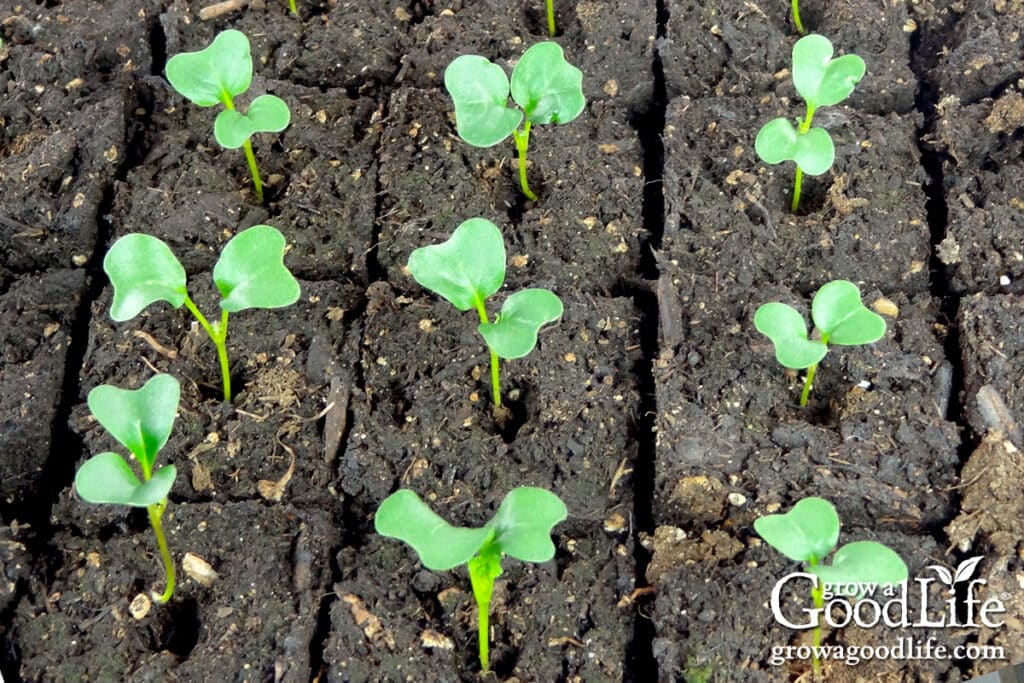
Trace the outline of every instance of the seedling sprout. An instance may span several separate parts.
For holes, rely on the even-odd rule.
[[[458,135],[468,144],[478,147],[491,147],[512,135],[518,151],[520,184],[523,194],[532,201],[537,199],[527,183],[527,152],[532,124],[569,123],[581,113],[586,103],[582,90],[582,71],[566,62],[561,46],[553,42],[541,42],[528,49],[513,69],[511,84],[502,68],[483,57],[475,55],[463,55],[455,59],[445,70],[445,85],[454,102]],[[507,104],[509,93],[521,109],[509,108]]]
[[[546,0],[547,20],[549,36],[554,37],[556,33],[556,29],[554,7],[554,0]]]
[[[484,218],[473,218],[462,223],[445,243],[418,248],[410,255],[408,267],[413,277],[419,284],[443,297],[461,311],[476,309],[480,319],[479,330],[490,350],[493,403],[497,414],[502,408],[498,358],[513,359],[525,356],[535,347],[539,328],[562,317],[563,309],[560,299],[549,290],[536,288],[521,290],[508,297],[492,323],[487,315],[486,299],[498,291],[505,278],[505,252],[502,235],[494,224]]]
[[[413,548],[426,568],[441,572],[467,563],[473,593],[478,609],[478,636],[480,663],[484,672],[489,670],[489,611],[495,580],[502,572],[501,559],[505,555],[527,562],[541,563],[551,560],[556,550],[550,538],[553,526],[567,518],[567,510],[563,502],[551,492],[536,487],[517,487],[506,495],[495,514],[483,527],[477,529],[452,526],[430,509],[415,492],[405,489],[395,492],[380,504],[375,517],[375,530],[383,536],[403,541]]]
[[[168,60],[165,71],[169,82],[180,94],[199,106],[206,107],[221,104],[226,108],[217,115],[214,124],[214,135],[218,143],[229,149],[243,148],[254,185],[257,201],[263,202],[263,187],[250,140],[252,134],[264,132],[280,132],[286,128],[290,120],[290,112],[284,101],[273,95],[261,95],[253,100],[244,115],[235,108],[234,98],[247,90],[252,79],[253,67],[248,38],[240,31],[229,29],[218,34],[211,44],[203,50],[176,54]],[[292,12],[297,11],[292,0]]]
[[[813,33],[798,40],[792,50],[794,86],[806,103],[806,113],[796,129],[786,118],[776,118],[763,126],[755,139],[755,150],[764,163],[775,164],[785,161],[794,161],[796,165],[791,211],[795,213],[799,206],[803,173],[821,175],[831,168],[835,155],[834,145],[827,131],[821,127],[810,128],[816,108],[837,104],[848,97],[865,73],[865,62],[853,53],[832,60],[833,46],[827,38]]]
[[[166,301],[177,309],[184,304],[207,333],[215,345],[221,368],[225,401],[231,401],[230,372],[226,347],[229,314],[251,308],[277,308],[287,306],[298,300],[300,293],[299,283],[283,264],[285,239],[277,229],[267,225],[257,225],[240,232],[225,245],[213,270],[213,279],[222,296],[220,322],[209,323],[187,294],[185,270],[167,245],[156,237],[138,233],[126,235],[115,242],[104,259],[104,268],[114,288],[111,316],[117,322],[130,320],[155,301]]]
[[[861,301],[860,291],[853,283],[845,280],[836,280],[823,285],[814,296],[812,303],[812,318],[821,338],[810,340],[803,316],[790,306],[776,302],[765,303],[756,310],[754,318],[755,328],[773,342],[777,361],[789,369],[808,369],[800,400],[801,408],[806,405],[818,364],[826,356],[829,343],[848,346],[872,343],[884,337],[886,327],[884,319],[864,306]]]
[[[908,578],[908,568],[898,554],[883,544],[872,541],[858,541],[845,545],[834,553],[831,565],[821,564],[822,560],[835,548],[839,537],[840,521],[834,506],[828,501],[815,496],[801,499],[788,513],[763,516],[754,521],[755,531],[771,546],[790,559],[805,563],[809,571],[819,578],[818,588],[812,588],[812,598],[819,617],[824,604],[824,585],[873,583],[880,586],[900,583]],[[820,619],[815,626],[812,652],[814,672],[819,672],[820,664],[817,654],[821,639]]]
[[[173,376],[158,373],[139,390],[125,390],[107,385],[98,386],[88,393],[87,403],[94,417],[115,439],[131,452],[141,468],[143,476],[141,482],[124,457],[117,453],[105,452],[92,456],[79,469],[75,477],[75,489],[80,497],[89,503],[125,505],[146,508],[158,545],[166,576],[166,586],[163,594],[154,598],[165,604],[172,596],[176,581],[175,566],[170,554],[162,527],[162,516],[168,504],[167,497],[177,475],[174,464],[154,468],[157,453],[167,443],[176,415],[180,394],[180,385]]]

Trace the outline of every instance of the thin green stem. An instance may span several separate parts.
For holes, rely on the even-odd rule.
[[[799,12],[799,0],[792,0],[792,12],[794,23],[796,27],[799,34],[804,36],[805,30],[803,26]]]
[[[554,37],[556,33],[556,29],[554,9],[554,0],[546,0],[548,30],[551,37]]]
[[[794,187],[791,205],[791,213],[796,213],[799,207],[802,186],[803,172],[802,168],[797,163],[794,181]]]
[[[799,407],[806,407],[809,396],[818,365],[818,362],[809,367],[807,373],[800,399]],[[830,335],[828,334],[822,334],[821,342],[827,346]]]
[[[824,605],[824,587],[819,580],[818,588],[812,588],[812,597],[814,605],[816,609],[816,620],[812,644],[812,663],[815,679],[819,679],[821,666],[818,654],[818,649],[821,644],[821,626],[820,619],[821,611]],[[817,563],[817,559],[812,557],[809,564],[813,568]]]
[[[478,605],[478,634],[479,654],[483,672],[489,671],[489,603]]]
[[[531,124],[529,121],[525,121],[522,134],[517,130],[512,131],[518,153],[519,175],[522,192],[526,197],[532,201],[536,201],[537,197],[531,190],[528,185],[526,169],[527,169],[527,154]]]
[[[161,604],[167,603],[172,596],[176,583],[176,573],[174,563],[169,551],[162,527],[162,516],[167,504],[166,500],[162,503],[146,506],[150,522],[156,536],[159,549],[164,566],[166,578],[166,586],[164,592],[157,600]]]
[[[254,186],[257,201],[262,204],[263,202],[263,186],[252,148],[250,140],[246,139],[243,143],[243,148]],[[232,95],[225,89],[221,91],[220,100],[229,111],[235,111]],[[292,11],[297,13],[294,3],[294,0],[290,0]]]
[[[495,407],[498,408],[502,407],[500,388],[500,360],[495,351],[489,348],[490,354],[491,375],[493,402]],[[474,303],[482,324],[487,324],[489,321],[484,302],[481,298],[477,298]]]
[[[222,310],[221,322],[215,327],[209,323],[190,298],[186,295],[183,303],[201,325],[215,345],[221,369],[223,386],[224,400],[230,403],[231,397],[230,370],[226,346],[228,315],[228,310]]]
[[[794,189],[791,204],[791,213],[796,213],[799,207],[802,186],[803,172],[802,168],[797,164],[794,182]],[[798,129],[798,134],[802,135],[807,133],[810,129],[812,119],[815,111],[815,107],[808,103],[805,118],[802,120]]]
[[[290,10],[293,15],[298,15],[297,7],[296,4],[296,0],[289,0],[289,6]]]
[[[806,407],[815,374],[818,364],[814,364],[808,368],[800,399],[799,407]]]

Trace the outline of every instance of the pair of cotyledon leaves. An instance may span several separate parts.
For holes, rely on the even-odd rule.
[[[896,584],[908,578],[908,568],[899,555],[885,545],[872,541],[858,541],[845,545],[835,552],[830,565],[820,563],[837,545],[840,527],[840,521],[834,506],[826,500],[816,497],[809,497],[799,501],[788,513],[763,516],[754,522],[755,531],[769,544],[788,558],[811,565],[807,569],[826,583],[834,585],[854,585],[859,583]]]
[[[240,232],[225,245],[213,270],[213,279],[222,296],[219,307],[230,313],[250,308],[276,308],[293,304],[300,295],[299,283],[283,264],[285,238],[275,227],[264,225],[257,225]],[[136,233],[121,237],[109,250],[104,260],[104,268],[114,288],[111,316],[118,323],[131,319],[153,302],[166,301],[176,308],[182,306],[187,295],[185,270],[167,245],[156,237]]]
[[[438,571],[450,569],[467,562],[486,546],[506,555],[528,562],[546,562],[554,556],[555,548],[550,537],[552,528],[567,517],[567,509],[560,499],[549,491],[534,487],[517,487],[507,494],[495,514],[483,527],[476,529],[453,526],[430,509],[415,492],[405,489],[397,491],[382,502],[375,516],[375,528],[380,535],[404,541],[414,549],[425,567]]]
[[[75,477],[75,489],[84,500],[93,503],[105,503],[144,507],[157,504],[166,499],[176,477],[176,467],[169,465],[153,470],[157,454],[168,440],[176,415],[180,394],[180,383],[171,375],[157,374],[138,390],[125,390],[107,385],[98,386],[89,393],[87,401],[90,410],[99,423],[120,443],[132,453],[143,469],[144,480],[140,480],[130,466],[120,454],[112,452],[100,453],[87,460],[79,469]]]
[[[503,68],[478,55],[461,55],[447,67],[444,76],[445,85],[455,103],[457,133],[465,142],[478,147],[490,147],[502,141],[518,128],[524,116],[532,124],[566,123],[577,117],[586,105],[582,90],[582,71],[566,62],[561,46],[553,42],[541,42],[528,49],[513,69],[511,84]],[[510,92],[514,100],[523,111],[506,106]]]
[[[848,97],[866,71],[865,63],[858,55],[849,54],[832,60],[833,46],[827,38],[812,33],[798,40],[792,50],[794,86],[812,111],[818,107],[835,105]],[[755,139],[755,151],[769,165],[792,160],[808,175],[820,175],[831,167],[835,154],[834,145],[827,131],[819,127],[814,127],[802,134],[786,118],[777,118],[764,125]]]
[[[884,336],[886,326],[883,318],[862,305],[859,289],[851,282],[844,280],[836,280],[823,285],[815,295],[812,304],[812,318],[816,327],[822,335],[827,335],[828,343],[843,345],[860,345],[874,342]],[[793,369],[803,369],[820,362],[827,352],[827,344],[819,340],[809,339],[806,323],[801,314],[788,305],[771,301],[759,307],[754,316],[754,322],[757,330],[772,340],[777,360],[785,367]]]
[[[230,107],[218,114],[214,124],[214,134],[219,144],[232,150],[243,145],[253,134],[261,132],[281,132],[290,122],[290,112],[284,101],[273,95],[262,95],[253,100],[245,114],[233,109],[233,97],[246,92],[252,79],[253,67],[248,38],[241,32],[230,28],[220,33],[208,47],[199,51],[176,54],[167,61],[166,70],[167,79],[177,91],[195,104],[205,107],[220,103]]]
[[[489,297],[498,291],[504,281],[506,256],[502,236],[498,227],[484,218],[474,218],[463,222],[446,242],[417,249],[409,256],[408,267],[416,282],[446,299],[461,311],[477,308]],[[513,359],[527,355],[536,344],[539,328],[560,318],[563,312],[562,303],[556,295],[545,289],[531,288],[516,292],[507,298],[495,322],[481,323],[478,329],[488,345],[500,358]]]

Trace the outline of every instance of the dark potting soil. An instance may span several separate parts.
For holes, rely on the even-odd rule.
[[[789,79],[789,2],[558,2],[559,42],[583,72],[588,106],[573,123],[533,128],[528,171],[538,202],[521,197],[512,141],[481,151],[459,141],[442,79],[444,67],[458,54],[476,51],[510,70],[525,47],[544,38],[543,3],[405,2],[393,6],[304,0],[295,19],[283,0],[260,0],[208,21],[189,0],[53,2],[0,8],[0,190],[0,453],[0,670],[8,680],[479,680],[475,609],[464,571],[429,572],[404,545],[375,535],[372,514],[385,495],[409,486],[454,524],[481,525],[516,484],[548,487],[566,500],[571,516],[554,530],[557,557],[539,566],[507,559],[491,611],[493,680],[780,680],[808,674],[808,661],[772,662],[772,647],[807,643],[807,637],[776,623],[767,605],[775,580],[796,568],[753,534],[752,521],[815,494],[834,501],[844,522],[840,543],[874,538],[898,549],[914,576],[982,554],[988,594],[1002,595],[1012,619],[1001,629],[825,629],[825,644],[878,645],[903,637],[1004,646],[1008,661],[1020,660],[1020,464],[1018,251],[1021,9],[1016,2],[802,2],[805,25],[866,60],[869,74],[846,103],[815,114],[837,143],[835,168],[805,182],[804,209],[788,213],[792,165],[764,166],[752,151],[755,130],[772,117],[804,114]],[[158,303],[128,323],[112,323],[102,257],[112,240],[131,231],[158,235],[179,255],[200,309],[216,310],[209,270],[230,236],[258,222],[277,226],[289,238],[286,262],[302,280],[303,297],[291,308],[233,314],[228,342],[236,396],[224,403],[212,345],[185,313]],[[163,583],[152,534],[139,511],[84,505],[71,491],[74,466],[114,444],[89,415],[84,398],[99,383],[136,388],[157,370],[178,376],[184,389],[174,434],[161,455],[180,470],[165,522],[173,554],[202,558],[217,576],[186,573],[168,607],[130,603]],[[487,356],[474,320],[418,287],[403,267],[413,248],[442,240],[473,215],[492,219],[506,235],[509,273],[491,308],[523,286],[550,286],[566,302],[563,320],[543,331],[536,352],[502,366],[503,391],[513,417],[498,423],[490,412]],[[240,151],[219,149],[210,129],[216,112],[184,102],[161,77],[167,55],[200,48],[229,26],[251,38],[256,76],[241,105],[265,91],[285,98],[293,113],[287,131],[254,139],[268,200],[257,205]],[[890,327],[882,341],[864,348],[834,348],[820,368],[808,410],[795,406],[803,377],[782,370],[750,321],[758,305],[774,298],[806,312],[815,289],[838,276],[854,280]],[[826,663],[828,680],[959,680],[1000,667],[998,660]],[[781,600],[797,616],[808,597],[790,589]]]

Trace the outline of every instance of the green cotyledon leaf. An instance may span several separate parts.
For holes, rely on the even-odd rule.
[[[408,267],[414,279],[422,286],[440,295],[462,311],[472,309],[499,290],[505,278],[505,248],[500,230],[491,222],[482,218],[473,218],[461,223],[445,243],[418,248],[409,256]]]
[[[301,293],[299,283],[283,263],[286,241],[280,231],[269,225],[257,225],[240,232],[226,244],[213,271],[214,280],[223,297],[220,303],[221,308],[231,313],[250,308],[275,308],[287,306],[297,301]]]
[[[556,321],[562,316],[563,306],[559,298],[549,290],[534,288],[517,291],[507,298],[495,322],[480,324],[478,328],[490,348],[501,358],[510,359],[520,358],[530,353],[536,344],[539,330],[543,325]]]
[[[768,515],[758,518],[754,523],[755,531],[770,545],[790,559],[813,564],[818,562],[834,548],[838,539],[840,524],[838,513],[829,501],[816,497],[810,497],[800,500],[788,513]]]
[[[219,113],[214,122],[214,135],[219,144],[226,148],[235,149],[242,146],[253,134],[267,132],[280,132],[288,126],[290,119],[290,112],[285,102],[274,95],[263,95],[252,101],[245,115],[236,110],[225,110]]]
[[[250,85],[253,69],[248,38],[239,30],[229,29],[218,34],[209,46],[199,51],[176,54],[168,60],[165,70],[168,80],[177,92],[199,106],[211,106],[229,101],[229,99],[246,91]]]
[[[793,369],[801,369],[809,367],[821,361],[827,353],[827,346],[820,341],[808,339],[807,325],[802,316],[790,306],[776,302],[770,302],[759,307],[755,313],[754,320],[756,329],[772,341],[778,362],[785,367]]]

